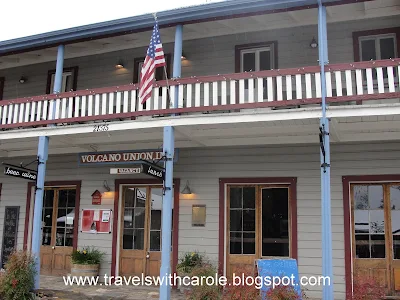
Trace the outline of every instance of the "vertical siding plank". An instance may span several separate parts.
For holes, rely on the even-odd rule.
[[[390,67],[387,67],[388,79],[389,92],[391,93],[395,92],[394,77],[394,71],[392,66],[388,66]],[[400,78],[400,73],[399,76]]]
[[[255,79],[251,78],[249,79],[248,80],[248,102],[250,103],[254,103],[254,80]]]
[[[175,107],[175,98],[176,90],[176,86],[172,86],[170,89],[170,102],[171,100],[170,108],[174,108],[174,109],[178,107]]]
[[[93,114],[93,100],[94,96],[93,95],[89,95],[88,98],[88,116],[92,116]]]
[[[231,80],[230,83],[230,104],[235,104],[236,100],[236,82],[235,80]]]
[[[100,115],[100,94],[96,94],[95,97],[95,103],[94,116],[96,116]]]
[[[367,84],[367,92],[368,94],[372,94],[374,93],[373,82],[372,70],[371,68],[367,68],[366,70]]]
[[[257,102],[263,102],[264,98],[263,100],[264,85],[264,81],[263,78],[258,78],[257,81]]]
[[[53,99],[49,101],[49,109],[47,114],[48,120],[52,120],[53,118],[53,112],[55,112],[55,106],[56,100],[53,100]]]
[[[2,124],[6,124],[7,119],[7,115],[8,105],[4,105],[3,108],[2,123]],[[28,122],[29,112],[27,112],[25,118],[26,116],[26,121],[24,122]],[[27,104],[29,105],[30,103],[28,102]]]
[[[68,102],[68,118],[72,118],[73,114],[73,97],[69,97]]]
[[[36,121],[40,121],[42,112],[42,107],[43,101],[38,101],[37,104],[37,108]],[[16,116],[15,114],[14,117],[14,121],[15,123]],[[15,107],[15,111],[16,109],[18,107]]]
[[[317,98],[321,98],[321,76],[319,72],[315,74],[315,78],[316,92],[316,96]]]
[[[109,115],[113,114],[114,110],[114,92],[110,92],[112,93],[109,93],[108,109],[108,114],[111,114]]]
[[[62,99],[61,114],[61,119],[67,118],[66,117],[66,111],[67,99],[65,98]]]
[[[30,108],[30,104],[32,103],[28,102],[26,104],[25,113],[25,117],[24,122],[29,122]],[[5,119],[7,111],[7,106],[4,106],[3,110],[2,123],[3,124],[5,124]]]
[[[347,70],[345,71],[346,83],[346,88],[347,96],[352,96],[353,94],[352,88],[353,90],[352,83],[352,75],[351,70]]]
[[[121,113],[121,98],[122,92],[118,91],[117,93],[116,91],[116,112],[117,114]]]
[[[81,107],[81,112],[80,116],[83,117],[87,116],[86,115],[86,102],[87,96],[85,95],[81,97],[82,106]]]
[[[13,104],[9,104],[8,107],[8,113],[7,120],[7,124],[11,124],[12,123],[13,109],[14,104],[13,106]],[[31,123],[33,120],[34,122],[35,112],[34,110],[31,116]],[[33,103],[35,103],[34,101]]]
[[[178,92],[179,96],[178,99],[178,108],[180,108],[184,107],[183,104],[183,98],[184,94],[183,89],[184,87],[181,83],[178,88]]]
[[[378,89],[378,93],[384,93],[384,83],[383,72],[382,67],[379,67],[376,69],[377,73]]]
[[[336,89],[337,95],[338,97],[343,96],[343,92],[342,81],[341,71],[336,71],[335,73]]]
[[[302,99],[302,75],[300,74],[296,74],[295,80],[296,82],[296,99]]]
[[[195,86],[195,107],[200,107],[201,103],[201,85],[200,83],[196,83]]]
[[[272,77],[268,77],[267,80],[268,97],[268,102],[274,101],[274,94],[273,83],[273,79]]]
[[[13,122],[14,124],[18,122],[18,110],[20,106],[20,104],[14,104],[14,115],[12,120],[12,124]],[[38,112],[37,118],[39,118],[36,120],[40,120],[40,113]]]
[[[306,87],[306,98],[308,99],[312,98],[312,86],[311,75],[312,74],[308,73],[305,75]]]
[[[204,82],[204,105],[205,107],[209,106],[209,84],[208,82]]]
[[[192,84],[187,84],[186,87],[186,107],[192,107]]]
[[[277,87],[277,100],[279,101],[283,100],[283,89],[282,76],[278,76],[276,77]]]
[[[244,95],[244,79],[240,79],[239,82],[239,103],[241,104],[245,102]]]
[[[286,99],[288,100],[292,100],[293,96],[292,87],[292,76],[290,75],[286,75]]]
[[[54,119],[59,119],[60,117],[61,103],[61,99],[56,99],[55,104],[55,110]],[[51,115],[53,112],[52,110]]]
[[[159,97],[160,89],[159,87],[155,87],[153,93],[154,91],[154,102],[153,109],[155,110],[159,110]]]
[[[4,124],[2,122],[2,118],[3,106],[0,106],[0,124]]]
[[[332,81],[331,72],[326,72],[326,94],[327,92],[326,96],[328,97],[332,97],[332,92],[333,94],[332,87]]]
[[[227,103],[227,86],[226,81],[222,81],[221,84],[221,105],[226,105]]]
[[[357,69],[356,72],[356,83],[357,91],[357,95],[363,95],[363,86],[362,71],[361,69]]]

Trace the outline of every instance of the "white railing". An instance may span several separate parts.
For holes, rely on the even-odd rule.
[[[321,81],[320,70],[318,66],[310,67],[253,72],[179,79],[169,81],[169,90],[165,81],[156,82],[152,96],[144,105],[139,103],[137,95],[138,85],[130,85],[78,91],[54,95],[48,95],[0,101],[0,128],[9,128],[24,127],[53,124],[66,124],[102,120],[124,119],[145,115],[165,115],[173,113],[186,113],[243,109],[250,108],[307,105],[321,103]],[[400,98],[399,87],[400,59],[387,60],[335,65],[326,66],[326,78],[327,96],[329,102],[342,102]],[[176,99],[178,108],[173,108]]]

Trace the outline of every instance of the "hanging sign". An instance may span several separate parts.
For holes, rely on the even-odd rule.
[[[165,171],[164,169],[160,167],[147,162],[145,162],[141,165],[142,169],[142,173],[155,177],[159,179],[164,180],[165,178]]]
[[[99,152],[94,152],[78,153],[78,164],[82,166],[98,165],[111,164],[139,164],[145,161],[157,161],[162,160],[163,156],[162,150],[158,149],[154,149],[150,150],[143,150],[121,151]],[[175,149],[174,160],[176,163],[178,156],[178,149]]]
[[[21,167],[5,164],[4,170],[4,174],[8,176],[16,177],[34,181],[36,181],[37,177],[37,173],[36,171]]]
[[[109,209],[83,209],[82,214],[80,219],[81,221],[81,231],[85,233],[111,233],[112,229],[112,211]]]
[[[101,205],[102,195],[97,189],[91,196],[92,196],[92,205]]]

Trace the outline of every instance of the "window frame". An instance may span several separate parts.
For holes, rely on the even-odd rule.
[[[0,77],[0,100],[3,100],[3,96],[4,88],[5,77]]]
[[[353,43],[354,61],[359,62],[361,61],[361,41],[364,40],[375,38],[375,39],[379,37],[391,36],[391,35],[395,37],[395,54],[396,58],[400,57],[400,27],[392,27],[394,28],[377,29],[365,31],[361,31],[353,32]]]
[[[146,57],[139,57],[134,59],[133,81],[134,85],[135,84],[139,83],[140,75],[139,77],[140,67],[139,69],[140,64],[144,62],[145,58]],[[165,59],[166,63],[166,70],[168,78],[169,79],[171,79],[171,72],[170,68],[171,60],[171,56],[168,52],[168,54],[164,54]],[[165,78],[164,78],[160,80],[165,80]],[[161,81],[159,80],[155,79],[158,81]]]
[[[75,67],[71,67],[65,68],[63,70],[63,74],[66,73],[71,73],[72,79],[72,90],[75,91],[77,90],[77,86],[78,70],[79,69],[78,66],[73,66]],[[55,75],[56,70],[54,69],[48,71],[47,80],[46,90],[46,94],[51,94],[54,92],[52,91],[51,90],[52,76]]]
[[[271,69],[277,69],[278,67],[278,45],[277,41],[267,41],[269,42],[265,42],[246,44],[236,45],[235,48],[235,72],[237,73],[241,73],[242,65],[242,59],[243,53],[250,53],[253,51],[261,51],[259,50],[268,48],[271,52],[271,65],[272,63]]]

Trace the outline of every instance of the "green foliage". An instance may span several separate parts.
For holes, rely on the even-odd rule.
[[[194,267],[202,265],[204,261],[204,257],[200,254],[197,252],[189,252],[184,254],[182,258],[180,259],[178,264],[176,268],[177,268],[178,275],[179,274],[188,274],[192,271]]]
[[[14,251],[8,258],[8,260],[5,266],[5,272],[0,273],[0,299],[9,300],[25,300],[36,299],[32,291],[34,287],[35,263],[33,258],[30,253],[23,251]]]
[[[104,257],[105,253],[98,250],[97,248],[93,247],[84,247],[80,250],[78,249],[73,251],[71,256],[71,260],[72,264],[84,264],[93,265],[100,264]]]

